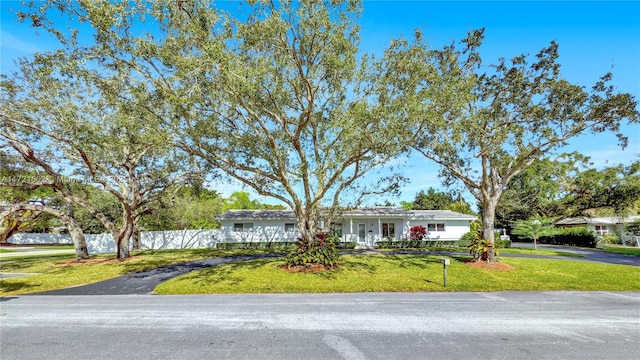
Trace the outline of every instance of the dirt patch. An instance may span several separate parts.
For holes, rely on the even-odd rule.
[[[338,268],[338,266],[327,266],[319,264],[310,264],[300,265],[289,267],[285,264],[280,267],[285,272],[297,273],[301,272],[306,273],[313,273],[318,272],[329,271],[334,270]]]
[[[491,263],[484,261],[475,261],[471,260],[466,262],[465,261],[465,265],[476,268],[491,270],[504,271],[508,271],[515,270],[515,267],[498,261]]]
[[[124,259],[110,258],[94,258],[82,260],[75,260],[75,259],[57,262],[54,264],[64,266],[73,266],[93,264],[106,264],[122,262],[130,261],[136,258],[129,257]]]

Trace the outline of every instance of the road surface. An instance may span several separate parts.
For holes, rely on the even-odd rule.
[[[499,292],[494,293],[391,293],[156,296],[152,295],[106,296],[31,296],[3,298],[0,304],[0,359],[11,359],[488,359],[640,359],[640,292]]]

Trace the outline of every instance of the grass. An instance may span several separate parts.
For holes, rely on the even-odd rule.
[[[640,256],[640,248],[636,247],[632,247],[630,246],[624,247],[621,245],[613,245],[609,244],[604,246],[604,251],[609,252],[623,254],[629,255]]]
[[[451,265],[447,267],[448,287],[443,287],[442,266],[439,261],[440,256],[410,255],[374,255],[362,256],[346,255],[341,258],[341,266],[337,270],[318,273],[289,273],[281,270],[282,260],[266,259],[226,265],[193,272],[173,279],[159,285],[154,291],[159,294],[263,293],[342,292],[490,291],[517,290],[524,291],[575,290],[626,291],[640,291],[640,267],[562,260],[506,258],[501,261],[517,268],[511,271],[488,270],[473,268],[464,264],[468,257],[451,257]]]
[[[498,249],[498,252],[501,253],[519,254],[536,255],[556,256],[577,257],[584,257],[584,255],[579,254],[571,252],[545,249],[537,249],[537,250],[526,248],[506,248],[502,249]]]
[[[74,254],[67,254],[13,258],[6,258],[0,265],[0,271],[14,273],[37,273],[38,275],[16,278],[0,279],[0,296],[12,295],[46,291],[91,283],[105,280],[125,274],[177,263],[217,256],[230,256],[249,253],[249,251],[204,249],[191,249],[187,250],[152,250],[134,251],[132,257],[123,261],[116,260],[114,254],[109,254],[93,256],[89,262],[73,262]],[[251,251],[251,253],[257,253],[265,251]]]
[[[576,257],[585,257],[582,255],[571,252],[542,249],[535,250],[531,248],[499,248],[498,252],[502,254],[503,253],[535,255],[559,256]],[[378,249],[382,252],[404,251],[414,251],[427,253],[436,251],[449,252],[458,252],[468,254],[470,250],[466,247],[432,247],[428,248],[406,249]]]

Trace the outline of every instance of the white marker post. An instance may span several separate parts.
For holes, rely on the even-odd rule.
[[[446,269],[447,265],[450,265],[450,259],[444,258],[440,258],[440,261],[443,265],[443,273],[444,285],[446,288],[447,284],[447,280]]]

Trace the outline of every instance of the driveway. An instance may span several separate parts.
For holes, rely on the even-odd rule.
[[[385,293],[317,294],[194,295],[184,296],[29,296],[1,299],[0,356],[3,360],[48,358],[55,359],[318,359],[557,359],[639,359],[640,292],[497,292],[493,293]]]

